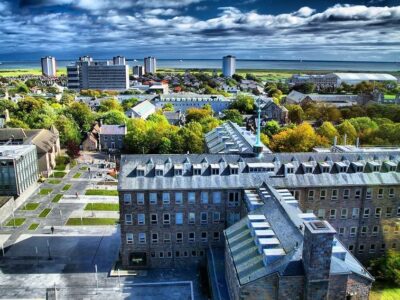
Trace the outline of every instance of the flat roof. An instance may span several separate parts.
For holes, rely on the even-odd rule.
[[[27,154],[33,150],[36,151],[36,146],[34,145],[1,145],[0,148],[0,160],[5,159],[17,159],[21,157],[22,156]]]

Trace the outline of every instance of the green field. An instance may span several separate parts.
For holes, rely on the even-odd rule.
[[[62,197],[64,195],[60,194],[57,194],[52,200],[53,203],[58,203]]]
[[[26,204],[20,209],[25,210],[32,211],[37,209],[40,204],[38,203],[28,203]]]
[[[68,191],[71,187],[73,185],[70,184],[65,185],[62,189],[64,191]]]
[[[55,168],[53,168],[57,171],[65,171],[66,167],[66,165],[62,164],[57,164]]]
[[[37,229],[39,225],[38,223],[33,223],[29,226],[28,230],[31,230],[32,231]]]
[[[43,188],[42,190],[41,188],[39,194],[42,195],[47,195],[49,194],[54,190],[50,188]]]
[[[66,174],[66,172],[54,172],[52,175],[52,177],[59,178],[63,178]]]
[[[98,190],[90,189],[85,192],[85,195],[89,195],[104,196],[118,196],[118,191],[116,190]]]
[[[61,183],[61,180],[57,179],[49,179],[47,182],[47,183],[52,184],[57,184]]]
[[[88,203],[85,207],[84,211],[85,210],[94,211],[119,211],[119,204],[117,203]]]
[[[48,208],[44,209],[39,215],[39,218],[46,218],[48,214],[49,214],[51,210],[50,208]]]
[[[11,69],[7,70],[0,70],[0,76],[9,77],[19,76],[24,75],[42,75],[40,69]],[[67,74],[66,73],[66,68],[61,68],[57,70],[57,74],[58,76]]]
[[[93,225],[91,226],[100,225],[113,225],[117,224],[118,220],[119,219],[105,218],[69,218],[66,224],[67,225],[75,226],[88,225]]]
[[[78,179],[76,178],[80,178],[82,174],[81,173],[77,173],[73,175],[73,178]]]
[[[15,226],[17,227],[23,225],[26,219],[24,218],[13,218],[15,219],[10,219],[6,224],[5,226]]]
[[[373,283],[373,287],[371,291],[369,299],[372,300],[395,300],[400,299],[400,287],[392,286],[379,282]]]

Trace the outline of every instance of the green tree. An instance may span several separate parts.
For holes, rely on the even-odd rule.
[[[304,114],[303,110],[300,105],[290,104],[292,105],[287,105],[286,107],[288,110],[288,114],[289,120],[293,123],[299,124],[302,123]]]
[[[0,112],[4,112],[7,108],[11,114],[16,111],[17,111],[18,107],[18,105],[12,101],[7,99],[4,99],[0,100]]]
[[[125,123],[126,122],[126,118],[125,114],[121,111],[117,110],[111,110],[101,115],[101,119],[103,120],[103,124],[112,125],[121,125]]]
[[[196,121],[199,122],[203,119],[212,115],[212,111],[206,108],[190,108],[186,110],[186,120],[188,123],[192,121]]]
[[[170,139],[166,137],[162,137],[160,141],[159,149],[159,153],[162,154],[167,154],[172,152],[172,143]]]
[[[131,98],[124,100],[122,103],[123,110],[126,111],[133,107],[137,105],[138,101],[138,99],[136,98]]]
[[[292,88],[295,90],[302,93],[307,94],[312,93],[314,92],[316,87],[314,83],[305,83],[297,85],[296,85]]]
[[[72,120],[63,115],[61,115],[56,119],[54,124],[60,134],[60,142],[62,146],[66,146],[69,141],[72,141],[78,144],[80,144],[81,140],[81,135],[77,124]]]
[[[171,103],[167,103],[163,106],[162,110],[165,111],[174,111],[174,105]]]
[[[18,128],[29,129],[29,126],[24,122],[18,119],[14,119],[12,118],[6,123],[6,127],[11,128]]]
[[[195,153],[203,153],[204,151],[204,136],[202,127],[200,123],[196,122],[191,122],[184,127],[183,127],[179,130],[178,134],[182,136],[184,142],[184,146],[183,150],[184,152]]]
[[[317,133],[322,136],[326,138],[329,142],[333,142],[333,141],[335,137],[339,137],[339,135],[338,131],[331,122],[327,121],[326,121],[317,129]]]
[[[246,95],[240,94],[242,95],[238,95],[236,99],[231,103],[230,108],[231,109],[237,109],[239,112],[244,113],[253,113],[255,108],[254,98],[252,96]]]
[[[341,137],[341,141],[343,142],[345,134],[346,136],[346,142],[349,144],[351,144],[355,142],[357,136],[357,132],[356,130],[349,120],[346,120],[341,123],[341,124],[337,126],[337,129]]]
[[[280,131],[281,128],[278,122],[274,120],[272,120],[267,122],[262,130],[263,133],[270,137],[276,134]]]
[[[370,266],[374,275],[378,278],[384,281],[394,283],[397,285],[400,285],[400,253],[393,250],[389,250],[385,255],[371,261]]]
[[[93,113],[90,109],[89,106],[84,103],[78,102],[73,102],[65,111],[65,113],[70,115],[71,119],[75,120],[79,127],[83,132],[87,132],[90,130],[95,119],[95,115]]]
[[[223,113],[224,115],[223,120],[228,121],[228,120],[236,123],[240,126],[244,125],[243,124],[243,117],[241,113],[236,109],[226,109],[228,110],[224,110]]]
[[[99,111],[100,112],[119,111],[123,111],[123,109],[121,105],[118,100],[114,99],[106,99],[100,102]]]

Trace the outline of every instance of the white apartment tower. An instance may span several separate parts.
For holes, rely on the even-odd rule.
[[[113,57],[113,64],[116,65],[124,65],[126,64],[126,60],[125,57],[121,56],[115,56],[117,57]]]
[[[156,73],[156,58],[154,57],[147,57],[144,59],[144,63],[145,73]]]
[[[145,73],[145,71],[144,66],[141,65],[137,65],[133,67],[133,75],[136,77],[142,77]]]
[[[50,56],[46,56],[46,57],[41,58],[41,62],[42,72],[43,75],[49,77],[55,77],[56,75],[56,62],[55,58]]]
[[[225,77],[231,77],[235,74],[236,68],[236,57],[234,56],[229,55],[224,57],[223,58],[223,64],[222,68],[223,74]]]

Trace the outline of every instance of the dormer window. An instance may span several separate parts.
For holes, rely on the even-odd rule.
[[[286,169],[286,173],[289,174],[294,174],[294,167],[287,167]]]
[[[305,173],[312,173],[312,167],[305,167]]]
[[[144,177],[145,175],[145,169],[142,167],[137,167],[137,171],[136,169],[137,175],[139,177]]]
[[[219,175],[220,169],[218,164],[212,164],[211,167],[211,174],[214,175]]]
[[[381,164],[378,162],[373,162],[375,161],[369,163],[371,167],[372,172],[379,172],[381,167]]]
[[[182,176],[183,174],[183,166],[181,164],[178,164],[174,165],[174,175],[177,176]]]
[[[163,170],[161,169],[156,169],[156,176],[163,176]]]
[[[386,162],[385,163],[385,164],[387,168],[388,172],[395,172],[397,168],[397,163],[393,161],[388,161]]]
[[[322,171],[321,169],[322,173],[329,173],[329,170],[330,168],[326,166],[322,167]]]
[[[233,175],[238,175],[239,171],[239,166],[234,164],[229,164],[230,174]]]

